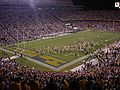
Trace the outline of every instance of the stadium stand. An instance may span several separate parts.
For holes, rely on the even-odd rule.
[[[47,36],[53,35],[57,35],[61,33],[66,33],[75,32],[74,28],[73,27],[77,27],[80,30],[85,30],[89,28],[93,29],[94,30],[102,30],[107,31],[105,30],[116,32],[120,32],[119,18],[119,11],[118,10],[114,11],[92,11],[72,11],[65,8],[64,9],[59,8],[51,10],[51,8],[47,9],[47,10],[42,8],[40,11],[39,9],[35,11],[33,10],[26,10],[23,6],[22,10],[16,11],[17,10],[2,11],[1,9],[0,17],[1,21],[0,22],[1,36],[2,40],[0,39],[3,42],[0,44],[8,45],[16,43],[18,41],[31,40],[41,38]],[[72,28],[68,27],[65,26],[66,23],[71,23],[72,25]],[[19,33],[18,37],[17,34],[17,33]],[[115,15],[113,14],[116,13]],[[94,16],[93,14],[94,12]],[[108,15],[109,13],[109,17]],[[24,36],[24,40],[23,38]]]
[[[107,45],[105,51],[100,49],[98,53],[93,53],[94,58],[97,59],[98,63],[96,65],[92,65],[90,61],[90,63],[83,62],[84,66],[86,66],[81,69],[83,70],[78,70],[74,72],[70,71],[66,72],[59,72],[49,71],[37,70],[33,68],[28,67],[27,65],[23,66],[18,63],[14,60],[10,60],[9,58],[3,58],[1,55],[0,60],[0,90],[120,90],[120,42],[118,41],[111,45]],[[93,30],[99,30],[120,33],[120,17],[119,12],[118,10],[114,11],[80,11],[76,11],[69,9],[65,7],[53,8],[46,8],[44,7],[36,9],[35,10],[28,7],[23,7],[19,8],[20,10],[11,7],[9,10],[1,10],[0,8],[0,45],[2,46],[16,44],[14,43],[25,41],[29,41],[42,38],[45,37],[53,36],[66,33],[71,33],[76,32],[74,27],[77,27],[78,31]]]

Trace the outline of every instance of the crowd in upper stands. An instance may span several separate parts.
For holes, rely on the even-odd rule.
[[[66,29],[65,26],[61,22],[56,19],[55,18],[55,17],[51,15],[51,13],[44,11],[32,11],[34,10],[30,11],[16,11],[12,10],[14,11],[1,11],[0,19],[1,19],[0,23],[0,27],[1,33],[0,38],[2,38],[2,39],[1,43],[3,41],[7,43],[7,44],[11,44],[16,42],[19,41],[27,40],[31,40],[35,39],[40,38],[43,36],[47,36],[51,34],[64,33],[68,31],[67,27]]]
[[[95,30],[110,31],[117,32],[115,31],[120,32],[119,28],[120,24],[119,21],[120,23],[119,11],[106,11],[108,10],[98,11],[93,10],[87,11],[82,10],[80,11],[74,11],[76,10],[69,11],[69,10],[65,13],[64,9],[63,11],[58,10],[57,12],[56,10],[56,17],[60,19],[61,21],[68,22],[72,24],[72,26],[78,27],[78,29],[83,30],[90,29]]]
[[[83,67],[83,70],[78,70],[74,72],[55,72],[49,71],[35,70],[33,67],[32,69],[27,66],[24,66],[24,67],[12,60],[1,58],[0,61],[0,90],[120,90],[120,42],[116,42],[115,44],[107,46],[106,49],[102,50],[100,49],[98,53],[96,54],[94,54],[95,59],[99,60],[97,61],[99,62],[95,65],[90,64],[92,63],[84,63],[85,65],[85,67]]]
[[[57,17],[63,21],[78,20],[107,20],[105,21],[110,20],[115,20],[116,21],[120,20],[119,14],[120,12],[119,10],[100,10],[102,11],[98,10],[75,10],[69,9],[71,10],[61,10],[63,11],[59,10],[56,10],[55,15],[56,13],[56,17]]]
[[[57,9],[52,7],[51,9],[47,7],[47,8],[44,7],[36,9],[29,9],[25,7],[23,9],[17,10],[13,8],[9,10],[0,10],[0,45],[6,45],[13,44],[19,41],[20,42],[26,40],[26,41],[35,39],[39,39],[46,36],[48,37],[49,36],[61,34],[66,33],[75,32],[77,28],[78,30],[76,31],[82,30],[86,30],[90,29],[95,30],[100,30],[109,31],[120,32],[120,25],[119,21],[120,17],[119,15],[119,11],[115,10],[117,11],[74,11],[74,8],[73,10],[64,8],[57,8]],[[70,23],[70,27],[66,26],[66,23]],[[73,27],[77,27],[76,29]],[[88,21],[85,20],[90,20]]]

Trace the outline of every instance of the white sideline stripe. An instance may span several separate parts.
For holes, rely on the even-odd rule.
[[[33,63],[40,64],[42,66],[49,68],[56,71],[56,68],[49,65],[36,60],[23,55],[23,57],[30,61],[35,62]],[[0,49],[7,52],[15,54],[14,53],[14,52],[1,48]],[[21,56],[20,55],[20,54],[17,53],[17,55]]]
[[[79,62],[80,61],[81,61],[89,57],[91,54],[87,54],[89,55],[84,56],[72,61],[61,66],[56,68],[56,67],[43,63],[32,58],[30,58],[26,56],[23,55],[24,58],[28,59],[28,60],[41,65],[42,66],[49,68],[55,71],[58,71],[63,69],[69,66]],[[75,71],[79,69],[80,67],[80,70],[82,66],[80,66],[82,65],[78,66],[70,70],[71,71]],[[1,50],[11,53],[15,54],[14,53],[14,52],[7,50],[3,48],[0,48]],[[96,60],[95,59],[91,61],[86,61],[89,62],[95,62],[92,64],[98,63],[94,61]],[[99,49],[94,52],[95,53],[96,53],[100,50]],[[104,50],[107,48],[105,47],[103,48],[101,49]],[[120,45],[120,42],[116,43],[119,45]],[[20,55],[20,54],[17,53],[17,55],[21,56]],[[113,44],[115,43],[111,44],[111,45],[115,45]],[[76,68],[76,69],[75,70],[75,68]]]
[[[84,65],[85,64],[82,64],[78,66],[70,70],[70,71],[74,71],[72,72],[79,70],[81,71],[83,69]],[[96,59],[91,59],[91,60],[86,62],[86,63],[91,62],[92,62],[93,66],[94,65],[98,64],[98,60]],[[105,47],[103,48],[101,49],[105,51],[109,48]],[[116,45],[120,45],[120,41],[119,41]],[[113,44],[110,45],[115,45],[115,44],[114,42]]]
[[[81,71],[84,69],[82,68],[86,66],[83,64],[82,64],[78,66],[70,70],[70,71],[74,72],[78,70]],[[85,62],[87,63],[91,62],[93,66],[94,65],[98,64],[98,61],[95,59],[92,59],[92,60]]]
[[[24,58],[28,59],[28,60],[33,62],[37,64],[41,64],[40,65],[51,69],[55,71],[58,71],[63,69],[67,67],[80,61],[90,56],[90,54],[87,55],[82,57],[72,61],[72,62],[67,63],[61,66],[56,68],[56,67],[43,63],[34,59],[23,55]],[[3,48],[0,48],[1,50],[11,53],[15,54],[14,53],[14,52],[7,50]],[[20,55],[20,54],[17,53],[17,55],[21,56]]]
[[[87,55],[82,57],[72,61],[61,66],[57,68],[58,71],[63,69],[69,66],[79,62],[85,59],[91,55],[89,54]]]

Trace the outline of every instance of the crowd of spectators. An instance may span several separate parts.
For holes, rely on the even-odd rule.
[[[94,65],[90,63],[85,64],[85,66],[82,71],[78,70],[74,72],[55,72],[49,71],[35,70],[33,67],[32,69],[27,66],[22,66],[14,61],[3,59],[5,58],[0,58],[0,90],[120,90],[120,44],[119,42],[115,43],[115,44],[107,46],[107,50],[100,50],[99,53],[95,54],[94,55],[97,60],[98,60],[98,64]],[[70,32],[74,30],[65,26],[65,22],[72,23],[73,26],[77,26],[81,29],[86,29],[86,27],[90,28],[99,29],[107,31],[111,31],[120,32],[119,18],[120,19],[119,11],[99,11],[101,12],[95,11],[71,11],[64,9],[66,10],[52,10],[40,9],[38,10],[18,10],[20,11],[15,10],[3,11],[5,10],[0,10],[0,44],[12,44],[18,42],[16,41],[30,40],[40,38],[44,36],[53,35],[61,33],[66,33]],[[85,20],[91,20],[89,21],[84,21]],[[96,20],[98,21],[93,21]],[[72,21],[74,22],[69,22]]]
[[[120,14],[119,10],[113,11],[112,9],[111,11],[109,10],[110,11],[105,10],[101,11],[93,10],[88,11],[80,10],[82,11],[76,10],[58,10],[55,12],[56,14],[55,16],[60,19],[60,20],[64,22],[71,23],[71,24],[73,27],[77,27],[78,29],[83,30],[89,29],[96,30],[109,31],[116,32],[120,32],[120,19],[119,12]]]
[[[94,21],[90,20],[92,21],[76,21],[72,22],[72,25],[76,27],[81,30],[92,30],[103,31],[116,32],[120,32],[120,22],[116,22],[112,21],[114,22],[106,21]]]
[[[29,40],[37,39],[42,37],[45,36],[55,35],[61,33],[71,32],[71,29],[69,29],[61,22],[55,18],[51,11],[47,10],[18,10],[20,11],[14,10],[8,10],[10,11],[4,10],[6,11],[2,10],[0,12],[0,31],[1,29],[0,38],[1,42],[5,43],[6,44],[12,44],[18,41]]]
[[[71,71],[65,72],[57,72],[49,71],[35,70],[33,67],[32,69],[27,66],[22,67],[22,66],[15,62],[16,61],[7,60],[3,58],[0,59],[0,90],[120,90],[120,42],[116,42],[115,44],[107,46],[106,49],[102,50],[98,50],[100,51],[96,54],[94,54],[94,56],[98,61],[99,62],[95,65],[93,65],[89,63],[85,64],[85,68],[84,66],[83,70],[78,70],[74,72],[69,72]]]
[[[57,17],[62,21],[69,21],[73,20],[71,21],[78,20],[97,20],[110,21],[110,20],[119,21],[120,20],[120,16],[119,15],[120,11],[118,10],[100,10],[102,11],[98,10],[71,10],[73,9],[68,10],[64,9],[66,10],[61,9],[63,10],[59,9],[61,10],[56,10],[55,15],[56,13],[56,17]]]
[[[60,8],[61,7],[57,8],[51,7],[52,8],[45,7],[34,9],[30,9],[28,6],[26,9],[25,5],[22,9],[22,7],[16,7],[20,9],[19,10],[12,8],[8,10],[1,9],[0,12],[0,35],[0,45],[8,45],[12,44],[26,40],[26,41],[35,39],[39,39],[43,37],[46,37],[61,34],[73,32],[75,32],[76,29],[80,30],[84,30],[88,29],[97,30],[109,31],[120,32],[120,25],[119,21],[120,17],[119,15],[119,11],[82,11],[82,10],[80,11],[72,9],[68,9],[64,7]],[[71,25],[70,27],[66,26],[66,23],[70,23]]]
[[[68,72],[59,72],[45,71],[32,69],[27,66],[23,67],[14,61],[8,60],[6,60],[3,58],[0,59],[0,90],[119,90],[120,88],[120,55],[120,42],[115,44],[107,47],[107,50],[100,50],[100,52],[96,54],[95,53],[95,57],[98,61],[98,64],[94,65],[90,63],[85,64],[84,62],[85,66],[82,71]],[[73,12],[65,9],[65,10],[58,11],[53,9],[54,10],[47,10],[42,9],[38,10],[19,10],[21,11],[13,10],[6,11],[2,10],[0,12],[0,44],[12,44],[18,42],[16,41],[31,40],[36,39],[45,36],[53,35],[63,33],[73,32],[74,30],[65,26],[65,23],[71,23],[72,26],[75,26],[82,30],[87,30],[85,29],[90,28],[96,30],[102,30],[109,31],[120,32],[119,13],[118,11],[100,11],[102,12],[94,11],[78,11]]]

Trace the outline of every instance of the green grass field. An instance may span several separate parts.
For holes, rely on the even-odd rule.
[[[75,48],[79,46],[78,44],[83,43],[83,44],[87,42],[93,42],[91,43],[95,45],[87,49],[92,52],[93,52],[98,49],[101,48],[105,47],[105,46],[120,40],[120,35],[119,33],[105,32],[91,31],[87,31],[85,32],[79,32],[64,36],[57,37],[48,39],[36,40],[31,41],[27,42],[25,42],[25,51],[23,52],[22,53],[27,56],[30,57],[35,57],[35,56],[43,58],[45,63],[50,65],[59,67],[60,66],[71,61],[72,60],[74,60],[81,57],[85,55],[85,52],[83,51],[76,51],[76,49],[74,49]],[[40,54],[39,51],[39,50],[43,50],[44,51],[48,50],[48,48],[55,48],[59,49],[59,48],[61,49],[65,47],[68,46],[72,46],[73,48],[73,49],[74,50],[65,52],[63,51],[59,53],[49,52],[45,52],[44,54]],[[24,48],[24,42],[21,42],[19,46],[20,47],[17,51],[19,53],[21,53],[21,52]],[[6,48],[12,51],[16,51],[15,50],[18,46],[17,45],[15,46],[8,47]],[[69,49],[71,49],[70,47]],[[81,45],[82,47],[82,44]]]
[[[47,70],[47,71],[49,70],[50,72],[51,70],[40,65],[26,59],[25,58],[21,58],[22,57],[15,59],[15,62],[19,63],[21,66],[28,66],[29,68],[33,68],[34,67],[35,69],[37,69],[37,70]],[[11,57],[14,56],[14,54],[3,51],[2,50],[0,50],[0,57],[4,57],[4,58],[7,58],[7,56]],[[3,56],[3,52],[6,54],[5,56]],[[8,55],[6,56],[6,55]]]
[[[13,54],[4,52],[3,50],[0,50],[0,57],[6,58],[9,57],[13,56]]]
[[[33,68],[33,67],[38,70],[49,70],[49,71],[51,70],[40,65],[28,60],[24,58],[19,58],[14,61],[18,63],[22,66],[28,66],[29,68]]]

